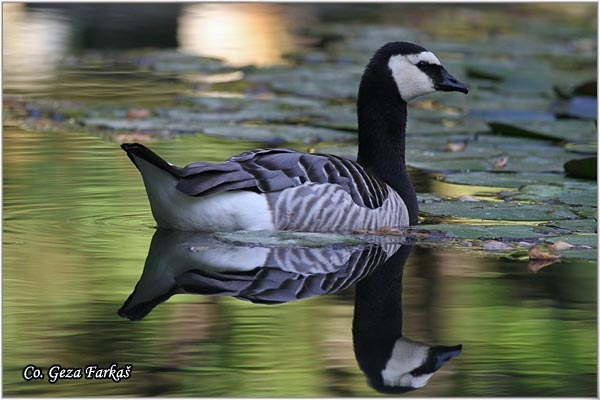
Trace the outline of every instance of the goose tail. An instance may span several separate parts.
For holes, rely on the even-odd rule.
[[[171,164],[143,145],[138,143],[124,143],[120,146],[127,154],[133,163],[143,175],[144,169],[140,162],[140,159],[167,173],[178,179],[181,178],[181,173],[179,168]]]

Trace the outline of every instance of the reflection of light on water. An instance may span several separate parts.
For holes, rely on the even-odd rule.
[[[186,74],[181,74],[183,78],[187,81],[191,82],[214,83],[219,83],[237,81],[243,79],[243,73],[240,71],[234,71],[230,72],[215,74],[204,74],[200,73]]]
[[[47,10],[43,11],[25,11],[25,4],[11,3],[4,3],[2,16],[3,34],[3,61],[4,87],[13,90],[26,90],[30,92],[44,88],[44,83],[54,78],[54,71],[56,66],[64,56],[67,49],[69,34],[68,26],[59,13]]]
[[[258,65],[284,64],[281,54],[294,49],[294,41],[290,30],[298,24],[299,20],[292,20],[282,5],[259,3],[212,3],[210,4],[186,4],[182,11],[182,15],[179,20],[179,44],[182,51],[201,55],[222,58],[229,63],[235,65],[253,64]]]

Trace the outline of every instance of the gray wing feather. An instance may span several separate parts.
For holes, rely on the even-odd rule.
[[[306,183],[337,184],[350,194],[355,203],[363,207],[378,208],[389,196],[389,187],[377,177],[371,174],[358,164],[347,159],[332,155],[306,154],[284,149],[259,149],[234,156],[222,163],[195,163],[179,169],[180,175],[177,189],[186,194],[193,196],[200,196],[235,190],[250,190],[261,193],[271,193],[298,186]]]

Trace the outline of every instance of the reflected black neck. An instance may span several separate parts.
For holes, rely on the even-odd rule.
[[[384,369],[393,349],[396,340],[402,337],[402,278],[404,266],[412,249],[412,245],[404,245],[382,265],[377,268],[371,275],[356,284],[354,315],[352,329],[355,354],[358,364],[368,377],[372,384],[376,385],[381,379],[380,372]]]
[[[394,82],[381,82],[373,78],[377,72],[366,70],[360,85],[357,104],[359,141],[357,162],[375,174],[398,192],[408,207],[409,216],[411,225],[416,225],[418,214],[416,194],[410,180],[406,169],[405,150],[407,111],[407,103],[402,99]]]

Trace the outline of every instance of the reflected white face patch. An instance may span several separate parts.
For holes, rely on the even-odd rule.
[[[391,356],[382,372],[383,382],[388,386],[395,386],[419,388],[426,384],[429,379],[433,374],[427,374],[416,377],[412,376],[409,372],[421,366],[427,358],[429,347],[425,344],[404,338],[399,338],[395,344]]]
[[[434,65],[441,65],[439,59],[432,53],[428,51],[415,54],[403,55],[395,55],[391,57],[388,63],[392,76],[398,87],[401,97],[407,102],[419,96],[434,92],[436,91],[433,81],[427,74],[417,67],[418,63],[423,62]]]

